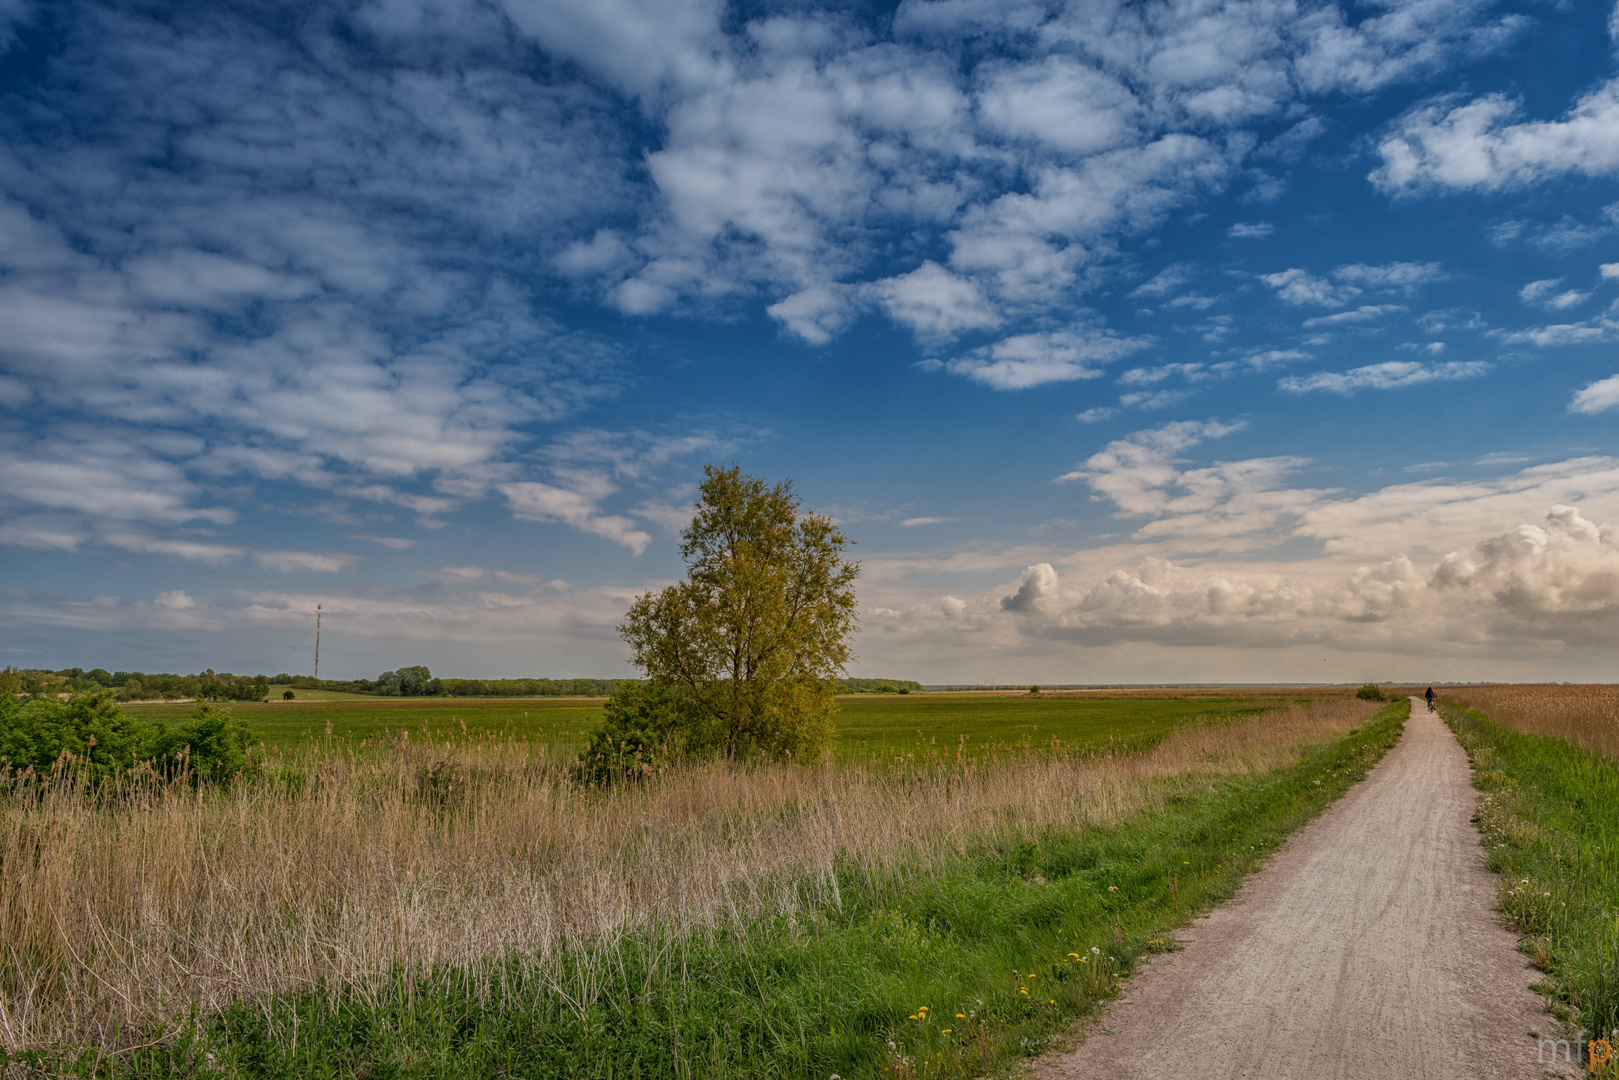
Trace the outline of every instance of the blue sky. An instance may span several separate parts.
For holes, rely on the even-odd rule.
[[[841,520],[863,563],[858,671],[942,682],[1511,678],[1611,680],[1619,609],[1619,10],[1572,3],[1051,2],[730,5],[704,0],[374,0],[337,3],[0,3],[0,663],[163,670],[308,671],[314,604],[325,604],[322,675],[357,677],[411,662],[459,676],[626,674],[614,624],[635,594],[679,576],[675,539],[704,461],[795,480],[808,505]]]

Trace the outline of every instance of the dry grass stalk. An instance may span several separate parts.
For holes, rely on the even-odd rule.
[[[1089,759],[1031,755],[994,764],[906,772],[841,765],[742,768],[716,764],[679,770],[638,789],[587,795],[567,785],[563,765],[522,744],[396,745],[390,753],[310,758],[302,785],[268,777],[210,794],[147,779],[95,796],[70,778],[0,790],[0,1040],[7,1047],[126,1042],[197,1007],[206,1012],[235,1000],[324,985],[368,992],[384,985],[391,969],[463,964],[516,952],[544,960],[562,945],[649,925],[675,930],[744,921],[836,896],[836,864],[918,872],[977,843],[1108,822],[1151,805],[1162,789],[1146,781],[1276,768],[1367,718],[1371,705],[1338,700],[1226,726],[1192,726],[1143,754]]]
[[[1557,685],[1539,684],[1504,686],[1456,686],[1443,689],[1443,697],[1483,712],[1491,718],[1521,732],[1555,736],[1611,757],[1619,758],[1619,685]]]

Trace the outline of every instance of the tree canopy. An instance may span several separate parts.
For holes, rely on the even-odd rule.
[[[685,746],[735,756],[802,757],[816,753],[830,741],[836,681],[853,658],[850,640],[857,627],[855,584],[860,565],[843,557],[850,542],[827,516],[804,512],[790,480],[771,486],[732,467],[708,465],[693,518],[682,534],[681,553],[687,568],[686,581],[637,598],[619,629],[648,679],[679,694]]]

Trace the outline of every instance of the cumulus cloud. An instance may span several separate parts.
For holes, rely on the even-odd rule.
[[[1562,284],[1563,278],[1552,278],[1534,281],[1524,286],[1519,293],[1520,297],[1524,302],[1558,310],[1564,310],[1578,305],[1590,298],[1590,293],[1572,289],[1559,291],[1558,286]]]
[[[872,284],[872,293],[893,318],[911,327],[924,337],[932,339],[950,339],[967,330],[990,328],[1000,324],[1001,318],[977,284],[930,261],[910,272]]]
[[[1497,623],[1497,632],[1508,632],[1519,627],[1552,628],[1565,639],[1600,635],[1603,640],[1619,615],[1619,531],[1610,525],[1594,525],[1571,506],[1554,506],[1541,525],[1522,523],[1514,530],[1444,556],[1435,567],[1429,585],[1437,595],[1481,614]]]
[[[1066,582],[1049,562],[1029,567],[998,606],[1018,619],[1020,633],[1079,642],[1153,641],[1165,644],[1206,645],[1220,641],[1273,646],[1296,642],[1331,642],[1352,648],[1378,648],[1431,635],[1435,645],[1477,646],[1539,638],[1578,644],[1603,642],[1619,622],[1619,529],[1593,524],[1574,508],[1558,504],[1537,524],[1528,524],[1447,553],[1426,569],[1402,554],[1333,574],[1317,567],[1295,575],[1274,567],[1254,571],[1234,564],[1210,570],[1151,556],[1096,578]]]
[[[1296,306],[1314,305],[1327,306],[1340,306],[1359,294],[1360,290],[1352,286],[1342,286],[1313,275],[1301,268],[1293,268],[1284,271],[1261,275],[1261,280],[1276,290],[1282,300]]]
[[[1260,280],[1276,289],[1280,298],[1293,305],[1342,306],[1366,292],[1400,292],[1411,296],[1419,286],[1443,279],[1445,275],[1439,263],[1394,262],[1384,265],[1350,264],[1340,266],[1331,271],[1329,279],[1315,276],[1300,267],[1260,276]],[[1361,310],[1377,311],[1385,309],[1369,307]]]
[[[1606,411],[1619,404],[1619,374],[1602,380],[1596,381],[1576,392],[1569,407],[1572,412],[1590,415]]]
[[[1497,93],[1461,103],[1452,98],[1421,105],[1400,119],[1378,149],[1384,163],[1370,175],[1374,185],[1393,194],[1445,188],[1489,191],[1524,185],[1562,174],[1609,175],[1619,171],[1619,81],[1610,81],[1583,95],[1562,119],[1550,121],[1524,121],[1521,104]]]

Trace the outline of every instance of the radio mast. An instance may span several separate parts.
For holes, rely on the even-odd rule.
[[[318,680],[321,625],[321,615],[322,605],[317,603],[317,628],[315,644],[314,663],[314,678]]]

